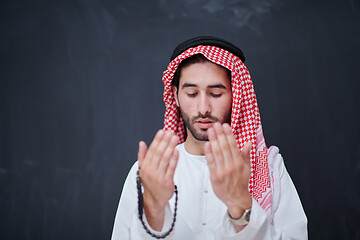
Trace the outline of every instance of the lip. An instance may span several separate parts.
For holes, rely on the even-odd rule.
[[[200,119],[202,120],[198,120],[195,122],[198,127],[204,129],[206,129],[212,127],[214,123],[212,120],[208,119]]]

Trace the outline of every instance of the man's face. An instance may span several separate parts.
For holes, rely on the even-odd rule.
[[[220,66],[211,62],[206,61],[206,62],[191,64],[185,67],[181,71],[178,93],[175,86],[173,88],[173,92],[183,120],[187,129],[187,138],[191,137],[200,141],[208,141],[207,129],[213,126],[214,122],[226,123],[224,122],[230,123],[231,115],[232,96],[231,85],[231,80],[229,79],[227,70]]]

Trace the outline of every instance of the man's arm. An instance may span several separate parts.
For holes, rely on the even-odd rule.
[[[273,201],[274,213],[272,221],[271,223],[267,214],[257,201],[253,199],[252,210],[249,224],[241,231],[236,233],[232,224],[227,214],[225,212],[219,232],[219,238],[226,240],[255,239],[283,240],[292,239],[304,240],[307,239],[307,219],[302,206],[298,195],[290,177],[286,170],[283,160],[280,154],[275,154],[274,159],[277,163],[275,164],[276,170],[274,172],[274,176],[279,183],[277,189],[278,195],[275,205]]]
[[[112,240],[149,239],[153,239],[150,235],[146,233],[138,216],[138,198],[136,188],[136,173],[139,169],[140,176],[144,191],[143,193],[144,211],[143,219],[147,227],[155,234],[161,235],[163,228],[167,231],[171,224],[172,214],[168,202],[174,192],[174,188],[173,177],[177,162],[178,157],[178,153],[175,149],[179,138],[172,133],[159,130],[148,150],[144,142],[139,142],[138,162],[135,163],[129,173],[124,185],[117,212],[113,229]],[[172,239],[171,234],[165,239]]]
[[[162,130],[159,130],[149,148],[148,150],[145,143],[141,141],[139,144],[138,161],[139,159],[139,174],[144,190],[143,196],[145,217],[151,228],[157,231],[161,231],[164,223],[165,209],[170,199],[174,193],[174,184],[173,177],[177,163],[178,157],[178,152],[175,148],[178,142],[178,137],[171,132],[166,132]]]
[[[278,153],[276,156],[276,160],[280,176],[276,176],[280,182],[280,187],[276,190],[280,192],[278,207],[274,213],[274,219],[270,224],[267,214],[255,200],[250,197],[251,204],[247,206],[250,194],[247,189],[250,173],[250,144],[246,144],[241,152],[238,150],[235,139],[228,124],[221,125],[217,123],[213,128],[208,130],[209,142],[206,146],[205,151],[208,162],[211,182],[215,193],[218,197],[228,208],[228,213],[224,213],[223,224],[223,229],[219,233],[220,238],[232,240],[239,239],[307,239],[307,220],[297,193],[289,175],[286,170],[282,158]],[[249,206],[252,210],[249,224],[245,226],[238,226],[232,223],[228,214],[233,218],[240,218],[243,212]]]
[[[220,200],[227,206],[229,215],[234,219],[240,219],[246,209],[252,208],[252,199],[248,190],[248,184],[250,176],[250,153],[251,143],[246,143],[241,153],[238,149],[234,135],[229,124],[225,124],[215,123],[213,128],[208,129],[209,142],[205,146],[205,153],[208,163],[210,174],[210,179],[215,193]],[[244,227],[233,224],[237,231],[241,231]]]
[[[117,211],[113,228],[112,236],[111,240],[135,240],[139,239],[146,240],[152,240],[155,238],[152,237],[145,231],[143,226],[139,219],[138,212],[138,198],[136,184],[136,179],[138,168],[138,162],[135,162],[130,171],[128,175],[124,184],[120,200]],[[170,205],[167,205],[165,212],[165,220],[163,228],[165,230],[162,232],[158,232],[154,230],[150,230],[154,233],[160,235],[165,231],[166,231],[170,228],[173,215]],[[145,214],[143,214],[143,219],[146,225],[149,229],[152,228],[148,225]],[[169,240],[173,238],[173,234],[172,233],[164,239]]]

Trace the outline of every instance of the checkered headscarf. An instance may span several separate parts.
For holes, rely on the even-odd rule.
[[[209,60],[230,70],[232,82],[232,95],[233,99],[232,104],[231,125],[234,136],[235,135],[239,149],[243,147],[246,142],[252,142],[252,146],[250,155],[251,159],[251,176],[249,182],[249,191],[252,196],[271,217],[271,205],[272,199],[270,178],[267,157],[267,149],[262,132],[262,127],[256,97],[250,75],[246,67],[240,59],[232,53],[219,47],[199,45],[188,49],[179,55],[170,62],[167,69],[163,74],[164,92],[163,97],[166,108],[164,120],[164,130],[173,130],[180,138],[180,143],[185,142],[185,130],[184,123],[181,117],[172,91],[171,84],[175,72],[182,60],[197,54],[201,54]]]

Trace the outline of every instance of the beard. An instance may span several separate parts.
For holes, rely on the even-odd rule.
[[[231,111],[226,115],[225,115],[223,119],[220,119],[216,117],[209,114],[201,115],[203,114],[198,114],[197,116],[191,117],[183,111],[181,107],[179,107],[180,113],[185,125],[185,126],[190,132],[195,139],[199,141],[209,141],[207,132],[207,128],[203,129],[203,128],[198,129],[193,125],[199,120],[204,119],[208,119],[212,121],[213,123],[217,122],[224,123],[229,123],[230,125],[231,115]]]

